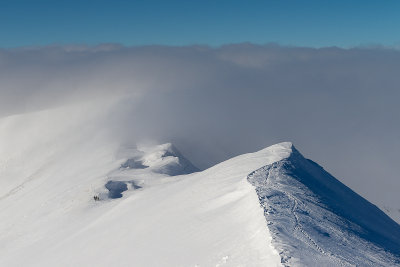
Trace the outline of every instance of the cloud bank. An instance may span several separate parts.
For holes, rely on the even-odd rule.
[[[127,143],[148,140],[160,142],[173,142],[190,159],[202,169],[236,155],[257,150],[281,141],[292,141],[305,156],[315,160],[343,182],[376,203],[400,202],[397,190],[400,186],[397,169],[398,153],[400,149],[399,88],[400,51],[386,48],[357,48],[351,49],[329,48],[318,49],[267,45],[238,44],[213,48],[204,46],[174,47],[157,46],[127,47],[117,45],[83,46],[59,46],[0,50],[0,117],[60,106],[78,102],[117,97],[122,98],[109,126],[115,129],[116,137]]]

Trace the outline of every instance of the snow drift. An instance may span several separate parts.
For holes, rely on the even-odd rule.
[[[13,116],[0,120],[0,175],[2,186],[0,192],[0,266],[239,266],[280,266],[280,257],[271,244],[271,239],[253,187],[247,182],[246,177],[253,170],[280,159],[284,149],[279,153],[272,153],[269,149],[257,153],[240,156],[201,172],[185,158],[170,144],[156,146],[150,145],[129,146],[119,143],[115,135],[102,125],[109,107],[102,104],[100,110],[96,107],[67,107]],[[96,202],[94,196],[100,196]]]
[[[111,127],[109,111],[113,105],[109,101],[93,105],[69,106],[12,116],[0,119],[0,266],[283,266],[318,266],[329,265],[393,266],[399,263],[399,226],[378,209],[339,182],[314,163],[304,159],[290,143],[280,143],[254,153],[245,154],[200,171],[171,144],[158,145],[142,144],[135,146],[121,142],[115,129]]]

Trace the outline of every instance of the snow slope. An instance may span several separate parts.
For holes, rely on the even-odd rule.
[[[277,252],[271,245],[271,238],[255,190],[247,181],[246,176],[254,170],[288,156],[287,148],[281,144],[258,152],[237,157],[200,172],[174,148],[169,144],[153,147],[126,147],[115,141],[113,134],[102,127],[102,119],[107,112],[107,107],[100,108],[87,106],[66,107],[0,119],[0,266],[280,266],[280,258]],[[100,201],[94,201],[94,196],[99,196]]]
[[[292,146],[290,156],[274,163],[263,167],[253,172],[248,176],[248,180],[255,186],[260,202],[264,208],[268,227],[273,237],[273,245],[280,253],[283,263],[288,266],[400,266],[400,226],[380,210],[334,178],[315,163],[306,159]]]
[[[289,143],[281,143],[256,152],[235,157],[201,172],[171,144],[153,146],[127,145],[118,138],[118,132],[110,126],[110,111],[114,104],[108,100],[102,103],[84,104],[7,117],[0,120],[0,266],[284,266],[399,266],[400,227],[381,211],[346,187],[314,163],[306,159]]]

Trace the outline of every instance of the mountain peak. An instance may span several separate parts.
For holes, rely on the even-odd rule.
[[[169,143],[164,143],[166,144],[147,146],[143,145],[139,145],[136,149],[130,149],[128,155],[125,155],[126,160],[127,161],[120,166],[127,168],[149,168],[153,171],[157,173],[162,173],[167,174],[172,176],[175,175],[187,174],[199,171],[199,169],[192,164],[187,158],[183,156],[180,152],[173,144]]]
[[[255,171],[248,176],[248,181],[255,187],[273,238],[273,245],[280,253],[282,261],[285,265],[302,265],[306,266],[325,265],[333,266],[340,265],[374,266],[381,265],[387,265],[388,261],[393,265],[400,263],[400,226],[375,206],[360,196],[328,173],[316,163],[303,157],[299,151],[289,141],[272,146],[268,149],[278,151],[287,150],[288,156]]]
[[[295,150],[293,143],[288,141],[283,142],[277,143],[266,148],[265,149],[273,150],[277,150],[277,149],[281,150],[285,150],[289,152],[291,152],[294,148]]]

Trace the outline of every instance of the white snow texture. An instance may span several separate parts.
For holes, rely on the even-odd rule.
[[[339,182],[314,163],[303,158],[290,143],[280,143],[254,153],[245,154],[228,160],[201,172],[170,144],[133,146],[120,143],[102,123],[109,109],[108,105],[101,105],[101,109],[88,105],[79,105],[7,117],[0,120],[0,266],[238,266],[394,266],[399,264],[400,227],[382,212]]]

